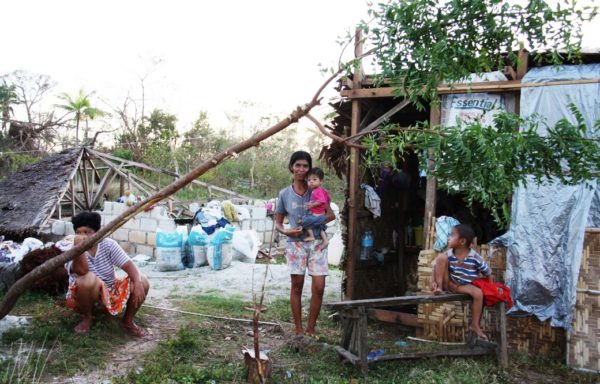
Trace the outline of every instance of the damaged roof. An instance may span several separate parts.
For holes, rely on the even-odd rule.
[[[37,163],[27,167],[4,180],[0,181],[0,235],[4,235],[10,238],[15,237],[20,238],[36,234],[52,213],[62,195],[66,191],[70,180],[77,168],[82,155],[83,147],[68,149],[44,159]]]

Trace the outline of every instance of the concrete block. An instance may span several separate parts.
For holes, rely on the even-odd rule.
[[[171,219],[162,219],[158,221],[158,229],[171,232],[176,230],[176,226],[175,222]]]
[[[251,229],[251,221],[249,220],[243,220],[241,223],[241,229],[243,230],[247,230]]]
[[[74,227],[73,229],[73,224],[70,222],[65,222],[65,235],[71,235],[75,234]]]
[[[165,206],[155,206],[150,212],[150,217],[157,218],[167,218]]]
[[[262,207],[252,207],[251,210],[251,215],[253,219],[265,219],[267,216],[267,212],[266,208]]]
[[[264,232],[263,237],[263,242],[267,245],[270,243],[273,238],[275,238],[274,241],[275,243],[276,241],[277,235],[272,233],[271,231],[266,231],[268,232]]]
[[[112,214],[117,215],[118,215],[124,212],[128,207],[123,203],[113,202],[112,213]]]
[[[273,219],[267,217],[265,221],[265,227],[267,231],[271,231],[273,228]]]
[[[103,209],[102,213],[105,214],[112,214],[113,210],[113,205],[114,203],[109,201],[105,201],[103,205]]]
[[[158,224],[156,219],[150,218],[144,218],[140,219],[140,228],[142,231],[151,232],[155,232],[158,227]]]
[[[153,246],[157,245],[156,244],[156,233],[154,232],[148,232],[147,235],[147,244]]]
[[[264,243],[264,232],[257,232],[257,236],[260,242]]]
[[[52,226],[51,233],[57,235],[64,235],[65,233],[65,222],[60,220],[59,220],[52,222]]]
[[[118,243],[125,252],[126,253],[131,256],[134,256],[136,252],[136,248],[134,244],[130,242],[122,241]]]
[[[101,215],[102,219],[102,225],[105,225],[109,223],[116,218],[116,215],[107,214],[103,214]]]
[[[136,254],[140,254],[147,255],[147,256],[154,257],[154,248],[153,246],[145,245],[136,245]]]
[[[137,244],[146,244],[146,232],[140,231],[130,231],[129,234],[129,242],[131,242]]]
[[[253,229],[258,232],[264,232],[266,229],[265,220],[252,220],[251,226],[252,228]]]
[[[134,230],[139,230],[140,228],[140,220],[138,219],[133,218],[129,220],[123,225],[123,228]]]
[[[112,238],[117,241],[125,241],[129,240],[129,232],[127,229],[123,228],[118,228],[111,236]]]

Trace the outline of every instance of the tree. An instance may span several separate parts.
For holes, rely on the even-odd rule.
[[[375,64],[380,68],[379,80],[387,79],[402,89],[402,93],[408,96],[415,104],[422,106],[422,101],[437,102],[437,87],[441,82],[450,83],[459,81],[474,73],[481,73],[518,62],[516,51],[523,46],[532,52],[536,61],[549,60],[554,64],[560,64],[567,60],[576,60],[580,53],[583,23],[591,21],[596,15],[597,7],[580,6],[575,2],[557,3],[554,8],[545,0],[528,1],[526,7],[507,0],[457,0],[436,2],[427,0],[393,0],[379,4],[368,11],[374,20],[361,25],[366,41],[372,45]]]
[[[56,106],[64,110],[69,114],[74,114],[73,118],[75,122],[76,136],[76,145],[79,145],[79,132],[80,122],[83,120],[88,121],[106,114],[98,108],[92,106],[90,98],[94,93],[85,94],[81,88],[73,99],[68,93],[62,93],[57,97],[67,104],[60,104]]]
[[[17,103],[18,99],[16,94],[14,85],[8,85],[4,80],[4,83],[0,85],[0,110],[2,121],[2,131],[6,132],[8,124],[9,124],[10,116],[13,112],[12,105]]]
[[[505,0],[458,0],[439,2],[424,0],[393,0],[370,9],[373,21],[362,25],[366,40],[372,44],[374,61],[381,70],[377,80],[386,80],[399,87],[399,92],[420,108],[424,108],[425,103],[438,104],[437,86],[441,83],[461,82],[469,75],[501,68],[519,61],[515,51],[524,46],[532,51],[534,60],[560,64],[566,61],[577,61],[580,54],[582,23],[596,16],[597,8],[579,7],[575,2],[553,7],[543,0],[533,0],[523,7]],[[430,170],[442,185],[449,190],[459,188],[468,204],[478,201],[491,210],[499,223],[507,225],[509,217],[507,199],[516,187],[527,183],[527,175],[533,176],[537,183],[547,182],[552,176],[566,184],[575,184],[591,178],[600,167],[598,146],[587,138],[587,127],[578,111],[571,105],[574,124],[564,119],[550,129],[547,137],[538,136],[535,128],[544,122],[535,118],[522,119],[511,113],[500,113],[492,126],[484,126],[480,122],[464,123],[454,127],[430,127],[424,121],[408,129],[392,126],[362,140],[370,149],[366,156],[367,164],[375,165],[403,154],[405,147],[410,146],[422,155],[421,164],[426,164],[431,155],[436,161]]]

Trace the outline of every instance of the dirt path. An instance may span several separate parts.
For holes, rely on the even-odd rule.
[[[205,294],[215,294],[227,297],[236,297],[251,301],[254,294],[260,292],[266,268],[266,264],[249,264],[234,261],[229,268],[219,271],[214,271],[207,267],[168,272],[159,272],[151,265],[139,268],[151,281],[151,289],[145,303],[150,305],[176,309],[170,298],[182,298]],[[51,383],[70,383],[85,384],[110,383],[113,377],[120,376],[139,367],[143,356],[154,349],[160,341],[165,340],[174,335],[183,322],[182,316],[173,312],[150,309],[144,321],[150,335],[140,340],[132,340],[119,347],[119,353],[113,353],[110,360],[103,369],[67,378],[55,378]],[[280,297],[288,297],[290,280],[286,265],[271,264],[267,276],[265,303]],[[341,285],[341,270],[332,270],[328,278],[325,294],[325,302],[339,300]],[[303,299],[305,305],[309,304],[311,278],[306,277]],[[282,343],[286,335],[274,335],[270,341],[275,345]]]

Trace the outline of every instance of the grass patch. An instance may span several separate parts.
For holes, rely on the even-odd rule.
[[[261,316],[261,320],[283,323],[286,335],[266,328],[261,333],[261,349],[270,351],[269,355],[274,364],[270,382],[275,383],[428,383],[478,383],[549,382],[574,383],[592,383],[598,381],[599,376],[577,374],[561,363],[552,360],[532,359],[522,355],[511,355],[511,366],[507,372],[499,369],[494,355],[469,358],[447,358],[384,362],[370,365],[368,376],[363,377],[356,367],[341,363],[333,347],[338,344],[341,334],[341,323],[331,320],[324,311],[319,318],[318,327],[321,342],[308,351],[299,352],[291,341],[291,315],[288,299],[276,299],[266,304],[267,310]],[[189,316],[183,316],[189,322],[173,340],[161,344],[158,350],[149,354],[141,370],[119,378],[115,383],[166,383],[170,382],[187,383],[237,383],[245,381],[247,372],[240,352],[243,347],[252,347],[252,337],[247,333],[252,327],[247,324]],[[407,340],[410,329],[369,321],[369,345],[374,349],[383,349],[386,355],[402,352],[429,351],[449,347]],[[250,319],[253,313],[243,308],[252,304],[239,298],[229,298],[213,294],[179,300],[177,306],[188,311],[219,316]],[[195,337],[193,342],[185,341]]]
[[[41,359],[49,359],[44,367],[44,375],[71,376],[77,372],[87,371],[102,367],[110,359],[110,353],[130,339],[123,332],[120,327],[120,319],[107,315],[96,316],[94,324],[88,335],[75,335],[73,331],[74,326],[80,321],[80,316],[61,305],[56,304],[57,298],[38,293],[25,293],[10,314],[18,316],[27,315],[29,322],[27,326],[12,328],[4,332],[0,339],[0,347],[10,357],[0,361],[0,382],[9,377],[16,366],[20,366],[23,373],[36,370],[34,365]],[[31,382],[32,377],[25,377],[21,382]],[[19,347],[23,351],[19,354],[15,354]],[[140,320],[143,324],[143,313]],[[27,355],[31,356],[24,360]]]

